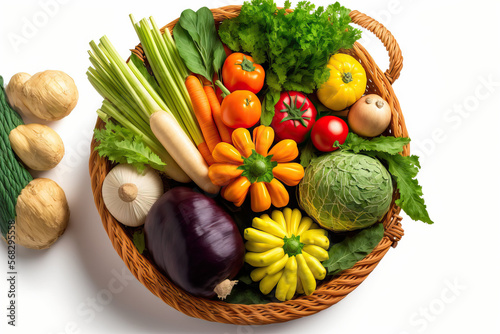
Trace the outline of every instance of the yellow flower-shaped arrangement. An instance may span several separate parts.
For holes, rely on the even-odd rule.
[[[329,258],[328,251],[329,245],[328,232],[317,225],[308,217],[302,217],[300,210],[296,209],[285,208],[283,212],[276,210],[272,212],[272,218],[265,214],[260,217],[254,217],[252,227],[244,230],[244,237],[247,241],[245,245],[247,252],[245,256],[245,261],[256,268],[251,273],[252,280],[256,282],[260,280],[259,287],[262,293],[269,294],[276,287],[275,297],[280,301],[291,300],[296,292],[308,295],[312,294],[316,288],[316,280],[321,280],[325,278],[326,270],[321,262]]]
[[[249,130],[242,128],[236,129],[232,134],[233,145],[222,142],[216,145],[212,153],[215,163],[209,167],[209,178],[215,185],[222,186],[221,194],[223,198],[241,207],[249,191],[251,196],[251,207],[254,212],[260,212],[269,209],[271,204],[278,208],[286,206],[289,201],[289,194],[283,183],[289,186],[296,186],[304,176],[304,169],[300,164],[289,162],[296,158],[299,152],[295,140],[283,140],[279,142],[271,149],[274,138],[274,131],[271,127],[259,126],[253,130],[253,142]]]

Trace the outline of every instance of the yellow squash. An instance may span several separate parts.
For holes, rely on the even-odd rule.
[[[349,55],[338,53],[330,57],[327,67],[330,71],[330,77],[317,91],[317,98],[328,108],[338,111],[343,110],[353,104],[365,93],[367,82],[366,73],[362,65],[356,59]]]
[[[245,245],[247,252],[245,256],[245,261],[252,266],[257,267],[249,274],[254,282],[260,281],[259,286],[262,293],[269,294],[276,287],[275,297],[281,301],[290,300],[296,292],[308,295],[312,294],[316,288],[316,280],[323,280],[326,275],[326,269],[320,262],[329,258],[328,251],[329,245],[328,232],[320,228],[308,217],[302,217],[300,210],[286,208],[281,211],[276,210],[272,212],[272,218],[265,214],[260,217],[254,217],[251,228],[244,229],[244,237],[247,241]]]

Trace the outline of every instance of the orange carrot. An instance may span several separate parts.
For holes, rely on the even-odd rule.
[[[207,142],[201,142],[197,147],[203,157],[209,166],[215,163],[215,161],[206,143]]]
[[[232,143],[231,138],[231,132],[229,128],[222,122],[221,110],[221,106],[218,100],[214,90],[212,86],[208,85],[209,86],[203,86],[208,99],[212,111],[212,115],[220,135],[222,141],[230,144]]]
[[[210,152],[212,152],[215,147],[221,140],[219,133],[213,119],[209,101],[201,83],[197,77],[193,75],[189,75],[185,82],[186,87],[192,102],[194,112]]]

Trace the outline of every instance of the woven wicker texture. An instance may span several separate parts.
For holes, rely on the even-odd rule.
[[[383,220],[386,235],[372,253],[357,263],[354,267],[331,279],[321,283],[311,296],[301,296],[287,302],[252,305],[229,304],[222,301],[217,301],[194,297],[175,286],[145,257],[138,252],[125,228],[114,219],[107,210],[102,199],[102,184],[112,165],[105,159],[100,157],[95,150],[96,142],[92,139],[89,166],[92,187],[95,203],[102,220],[103,225],[116,251],[134,276],[155,295],[174,308],[190,316],[222,323],[257,325],[284,322],[316,313],[338,302],[357,287],[374,269],[390,248],[395,246],[404,234],[401,224],[400,208],[395,205],[394,201],[399,195],[395,191],[391,208]],[[390,60],[389,68],[385,73],[381,71],[367,51],[357,42],[351,50],[343,50],[355,57],[365,68],[368,80],[367,93],[377,93],[390,104],[392,112],[392,121],[386,135],[401,137],[408,136],[400,106],[391,85],[399,76],[402,66],[402,58],[400,48],[391,33],[377,21],[357,11],[352,11],[350,15],[354,23],[371,31],[380,39],[388,51]],[[212,10],[216,22],[235,17],[239,14],[241,6],[227,6]],[[132,51],[144,60],[142,49],[139,45]],[[161,29],[169,28],[171,32],[176,20]],[[100,128],[104,125],[99,118],[95,127]],[[409,147],[405,147],[403,155],[409,155]]]

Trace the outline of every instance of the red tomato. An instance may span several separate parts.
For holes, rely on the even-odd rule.
[[[262,89],[264,83],[265,73],[263,67],[253,61],[253,58],[242,53],[232,53],[225,60],[222,70],[222,77],[224,85],[229,91],[233,92],[237,90],[248,90],[256,94]]]
[[[261,104],[259,99],[253,92],[246,90],[238,90],[224,97],[221,106],[221,115],[223,123],[230,128],[249,128],[256,124],[260,120],[261,112]]]
[[[281,140],[286,139],[292,139],[298,143],[302,143],[313,126],[317,113],[316,109],[309,99],[303,93],[292,91],[281,93],[279,101],[275,106],[275,112],[270,126],[275,130],[276,137]]]
[[[348,133],[348,127],[346,123],[341,119],[335,116],[325,116],[316,121],[313,127],[311,134],[311,138],[314,145],[317,149],[323,152],[329,152],[333,151],[337,149],[334,145],[337,140],[340,145],[344,143],[347,137]]]

